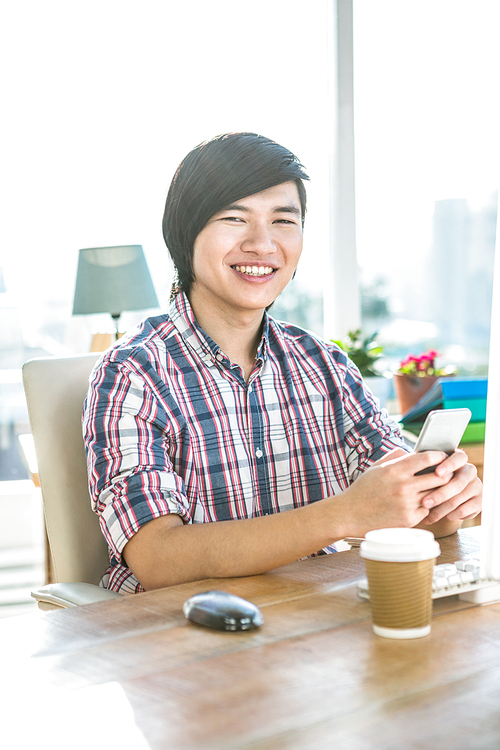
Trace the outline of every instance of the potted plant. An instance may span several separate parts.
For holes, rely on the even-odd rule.
[[[394,376],[395,391],[399,402],[400,410],[402,414],[409,410],[432,386],[437,378],[453,376],[458,370],[453,364],[442,368],[436,366],[435,360],[439,355],[438,351],[430,350],[417,355],[409,354],[401,362]]]
[[[362,376],[365,383],[375,396],[379,399],[381,407],[385,407],[390,391],[392,373],[387,373],[383,374],[376,367],[376,363],[383,354],[383,347],[376,340],[377,332],[367,337],[363,337],[361,329],[348,332],[344,340],[331,340],[345,352],[358,368]]]

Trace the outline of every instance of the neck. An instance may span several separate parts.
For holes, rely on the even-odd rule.
[[[243,369],[247,382],[255,362],[256,355],[262,332],[263,311],[250,311],[243,315],[235,315],[233,311],[226,315],[212,309],[207,309],[190,300],[191,306],[197,322],[210,337],[216,342],[232,363],[237,364]]]

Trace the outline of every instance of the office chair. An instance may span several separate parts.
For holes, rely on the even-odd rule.
[[[99,355],[93,353],[73,357],[32,359],[23,365],[23,381],[38,465],[38,472],[42,494],[49,555],[49,579],[44,587],[32,592],[41,609],[65,608],[120,597],[116,592],[107,591],[97,585],[109,562],[107,546],[100,530],[98,519],[91,508],[81,423],[82,407],[88,387],[89,375]]]

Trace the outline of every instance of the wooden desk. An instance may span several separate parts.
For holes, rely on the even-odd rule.
[[[364,569],[357,549],[335,555],[297,562],[261,576],[192,583],[85,607],[0,621],[2,652],[2,685],[10,687],[2,702],[2,732],[21,721],[19,731],[41,744],[46,724],[51,747],[116,748],[185,750],[252,748],[262,750],[316,750],[321,747],[342,750],[492,749],[500,748],[500,603],[477,608],[454,597],[435,601],[431,636],[413,641],[390,641],[373,635],[368,603],[357,598],[356,583]],[[252,600],[262,608],[266,623],[253,633],[219,633],[188,623],[182,615],[181,604],[194,593],[212,588],[226,589]],[[471,529],[441,541],[443,563],[478,552],[477,529]]]

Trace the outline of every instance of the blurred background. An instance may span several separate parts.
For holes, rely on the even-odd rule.
[[[72,315],[79,248],[142,244],[162,310],[167,310],[172,271],[161,233],[161,218],[169,184],[179,162],[193,146],[220,133],[245,130],[262,133],[294,151],[310,174],[304,252],[296,278],[275,305],[273,315],[297,323],[329,339],[346,334],[324,325],[323,300],[330,293],[324,273],[331,247],[330,223],[333,107],[336,74],[332,60],[333,4],[328,0],[255,0],[249,5],[220,0],[167,1],[64,0],[7,0],[0,8],[0,56],[2,68],[2,240],[0,248],[0,502],[4,529],[13,507],[35,541],[40,536],[39,502],[29,490],[30,475],[17,438],[29,430],[21,378],[21,364],[33,356],[90,351],[93,332],[114,329],[109,315]],[[493,0],[353,0],[355,177],[357,257],[362,329],[385,346],[381,369],[392,369],[405,354],[431,348],[440,351],[440,364],[453,363],[467,374],[486,374],[500,158],[498,96],[500,4]],[[123,314],[120,328],[126,330],[155,309]]]

